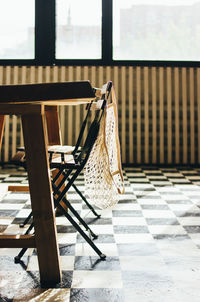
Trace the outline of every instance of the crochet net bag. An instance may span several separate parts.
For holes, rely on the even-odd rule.
[[[85,188],[85,192],[88,196],[89,202],[101,209],[105,209],[114,206],[118,202],[120,198],[120,194],[124,193],[124,189],[123,176],[121,167],[121,163],[120,146],[118,134],[118,120],[116,98],[113,86],[111,89],[111,103],[107,104],[104,110],[103,120],[101,124],[98,136],[91,152],[84,170]]]

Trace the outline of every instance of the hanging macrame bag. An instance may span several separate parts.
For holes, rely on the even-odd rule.
[[[113,86],[111,89],[111,102],[106,105],[98,136],[96,141],[91,152],[88,160],[84,170],[85,188],[85,193],[88,197],[89,202],[94,205],[101,209],[105,209],[114,206],[118,202],[120,198],[120,194],[124,193],[124,187],[122,170],[121,165],[121,161],[120,146],[118,134],[118,119],[116,98]]]

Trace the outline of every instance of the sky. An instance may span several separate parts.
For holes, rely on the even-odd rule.
[[[167,6],[165,5],[172,6],[178,5],[182,6],[185,5],[185,6],[189,5],[190,6],[196,3],[200,2],[200,0],[113,0],[113,13],[114,11],[113,20],[113,24],[114,28],[113,35],[113,43],[116,47],[119,43],[120,39],[120,9],[124,8],[128,9],[134,5],[139,5],[143,4],[152,5],[160,5]]]

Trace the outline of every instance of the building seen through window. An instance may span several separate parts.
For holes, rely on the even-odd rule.
[[[101,0],[88,0],[84,1],[80,0],[76,0],[70,1],[57,0],[56,3],[56,59],[101,59],[101,31],[102,15]]]
[[[180,61],[200,61],[200,17],[199,19],[200,4],[200,0],[125,0],[115,0],[113,3],[113,44],[114,44],[113,57],[116,60],[166,60],[171,61],[175,60]]]

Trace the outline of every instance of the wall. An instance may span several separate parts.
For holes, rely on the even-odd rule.
[[[196,164],[200,163],[200,68],[158,67],[105,66],[55,66],[51,67],[47,66],[21,66],[0,66],[0,85],[5,84],[17,84],[85,80],[90,80],[93,87],[99,87],[108,80],[112,80],[116,91],[118,102],[119,124],[119,133],[121,145],[122,157],[122,162],[127,164],[138,163],[152,163],[161,164],[166,163],[170,164],[173,163]],[[60,114],[63,142],[69,144],[73,144],[78,134],[79,127],[84,114],[83,106],[67,107],[60,108]],[[5,133],[3,143],[3,149],[1,153],[1,161],[7,161],[14,154],[17,146],[23,144],[23,140],[19,118],[9,116],[6,121]]]

